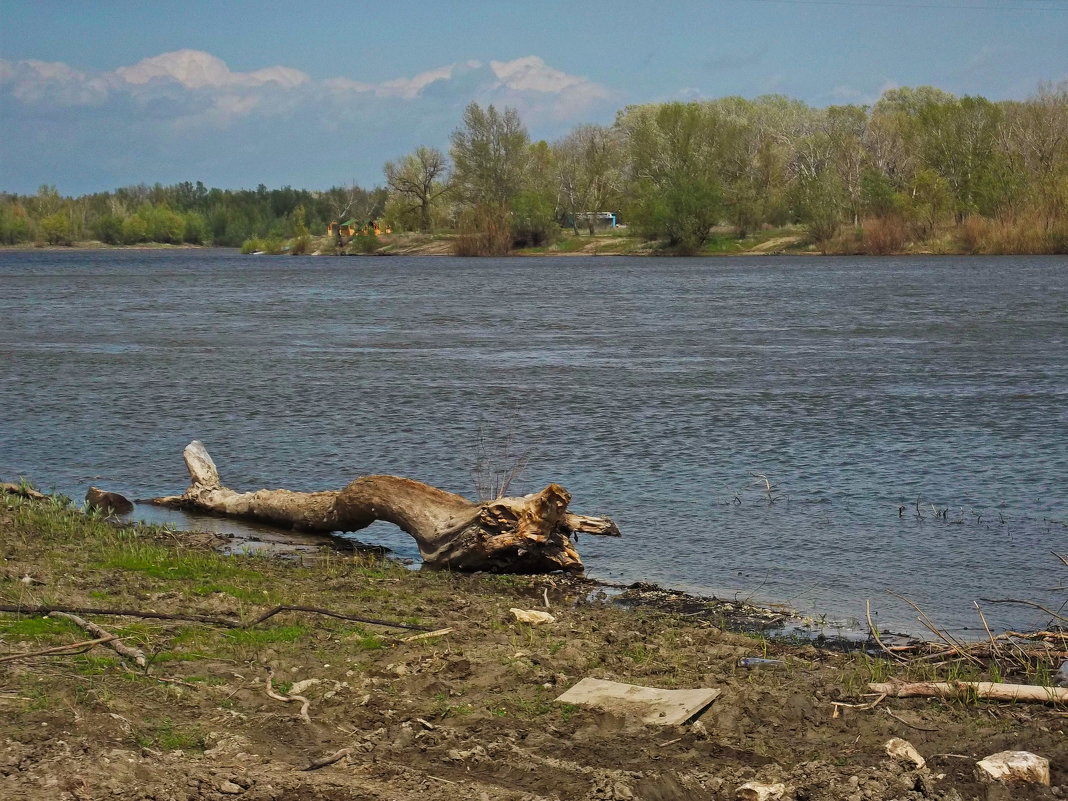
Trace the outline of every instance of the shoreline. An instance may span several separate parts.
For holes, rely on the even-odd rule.
[[[748,249],[732,251],[713,251],[681,254],[657,246],[657,242],[636,244],[637,240],[628,240],[634,247],[614,248],[608,244],[612,239],[606,237],[584,248],[576,250],[529,249],[517,248],[502,256],[459,256],[451,252],[450,240],[443,238],[425,244],[385,243],[382,249],[365,253],[325,253],[318,251],[297,255],[330,258],[395,257],[442,257],[478,259],[483,258],[533,258],[556,257],[564,258],[617,257],[647,258],[654,257],[683,259],[773,256],[880,259],[906,257],[997,257],[1002,256],[1065,257],[1062,253],[1003,252],[975,253],[960,249],[935,252],[929,249],[905,250],[877,254],[845,251],[825,253],[811,246],[764,248],[762,243]],[[176,251],[217,250],[240,252],[240,247],[184,244],[150,243],[131,245],[111,245],[90,241],[68,245],[0,245],[0,252]],[[245,256],[288,257],[293,254],[250,253]]]
[[[292,797],[518,801],[568,799],[733,801],[746,782],[786,785],[789,797],[822,801],[990,798],[975,772],[974,761],[1007,748],[1030,750],[1050,760],[1052,786],[1068,793],[1068,747],[1061,708],[1047,705],[867,696],[868,683],[893,678],[979,677],[964,664],[901,663],[730,631],[681,607],[621,606],[590,581],[556,576],[471,575],[409,570],[373,554],[322,553],[315,559],[220,555],[210,547],[215,537],[190,537],[150,525],[117,525],[57,500],[4,496],[0,497],[0,603],[22,611],[0,613],[0,650],[16,657],[2,665],[0,787],[10,797],[75,801],[129,796],[131,786],[145,799],[245,798],[251,801],[282,801]],[[621,709],[565,704],[555,699],[585,677],[662,689],[715,688],[719,698],[688,723],[664,727],[639,721]],[[147,656],[143,669],[101,646],[46,655],[35,653],[90,638],[69,622],[32,611],[50,603],[66,604]],[[892,736],[907,739],[929,762],[925,768],[887,756],[885,745]],[[542,626],[519,623],[510,609],[547,611],[555,620]],[[1014,800],[1049,799],[1050,788],[1025,784],[1013,790]]]

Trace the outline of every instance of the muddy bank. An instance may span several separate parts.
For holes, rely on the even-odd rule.
[[[861,654],[840,654],[733,632],[690,610],[636,604],[622,609],[602,586],[563,577],[468,576],[408,570],[373,554],[324,552],[308,558],[218,554],[209,537],[196,540],[149,527],[116,528],[53,502],[0,500],[0,605],[49,604],[193,614],[242,622],[280,603],[316,607],[449,632],[415,640],[419,632],[289,611],[248,629],[94,614],[92,619],[148,656],[148,670],[137,669],[100,645],[76,654],[27,657],[0,663],[0,797],[16,799],[399,799],[732,799],[745,781],[784,782],[788,799],[1046,799],[1068,794],[1068,747],[1064,709],[1034,705],[890,698],[867,710],[833,705],[866,702],[867,683],[904,670]],[[557,696],[586,676],[662,688],[711,687],[722,693],[697,722],[682,727],[649,727],[615,715],[554,702]],[[1053,788],[987,788],[975,779],[974,760],[1007,748],[1031,750],[1051,760]],[[4,613],[0,617],[0,653],[19,654],[91,638],[65,620]],[[924,771],[886,756],[883,745],[894,736],[909,740],[929,761]],[[510,608],[548,610],[557,622],[539,627],[517,623]],[[307,723],[301,718],[301,703],[280,701],[267,695],[268,666],[275,694],[307,697]],[[781,659],[782,668],[744,668],[741,658]],[[313,771],[305,768],[340,752],[337,761]],[[958,663],[924,671],[967,671]]]

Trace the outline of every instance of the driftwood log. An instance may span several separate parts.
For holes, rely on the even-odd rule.
[[[874,692],[897,697],[921,696],[925,697],[966,698],[970,697],[1021,702],[1064,703],[1068,702],[1068,688],[988,682],[921,682],[911,683],[896,681],[882,683],[869,683],[869,688]]]
[[[583,564],[574,543],[578,533],[620,537],[618,527],[608,518],[578,515],[568,511],[570,494],[556,483],[535,494],[476,502],[411,479],[386,475],[363,476],[337,491],[299,492],[282,489],[238,492],[222,485],[217,468],[201,441],[194,441],[182,452],[192,485],[181,495],[154,499],[154,504],[252,520],[311,532],[355,532],[379,520],[392,522],[416,539],[425,568],[465,571],[489,571],[513,573],[583,572]]]

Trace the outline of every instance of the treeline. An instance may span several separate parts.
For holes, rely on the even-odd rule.
[[[79,241],[96,240],[112,245],[132,245],[149,242],[175,244],[209,244],[238,247],[253,237],[267,241],[286,241],[313,232],[321,233],[341,208],[369,215],[379,214],[386,200],[385,189],[364,190],[357,187],[338,187],[318,192],[285,188],[269,190],[262,184],[254,190],[209,189],[199,182],[173,185],[136,186],[74,198],[61,196],[53,186],[42,186],[35,195],[0,194],[0,243],[10,245],[29,244],[68,245]]]
[[[263,249],[299,251],[332,220],[380,220],[395,231],[452,232],[457,254],[504,254],[514,247],[550,245],[565,230],[594,225],[585,212],[612,211],[634,233],[679,253],[699,252],[714,235],[743,238],[767,229],[801,225],[811,243],[828,252],[886,253],[916,250],[947,252],[1068,253],[1068,82],[1042,86],[1026,101],[990,101],[981,97],[958,97],[930,87],[892,89],[871,106],[847,105],[818,108],[781,96],[631,106],[620,111],[613,126],[581,125],[557,142],[532,141],[515,110],[469,105],[446,153],[426,146],[384,166],[385,187],[337,187],[322,193],[291,189],[209,190],[200,183],[131,188],[71,199],[46,186],[33,196],[0,195],[0,243],[59,243],[92,238],[116,245],[158,240],[236,246],[251,240],[270,243]],[[364,247],[334,240],[329,246]]]
[[[740,238],[764,228],[803,224],[810,240],[825,251],[879,253],[924,249],[940,252],[1068,253],[1068,81],[1056,86],[1043,86],[1027,101],[992,102],[981,97],[957,97],[931,87],[890,89],[872,107],[851,105],[816,108],[782,96],[634,106],[622,109],[611,127],[584,125],[554,144],[530,143],[515,113],[470,105],[451,142],[452,172],[442,171],[437,194],[429,198],[417,182],[394,182],[395,164],[385,168],[393,208],[420,216],[400,218],[410,226],[451,216],[460,233],[459,251],[499,253],[511,245],[550,241],[561,224],[576,225],[583,211],[615,210],[644,238],[661,240],[677,252],[696,252],[724,225]],[[425,147],[403,161],[401,172],[416,177],[427,160]]]

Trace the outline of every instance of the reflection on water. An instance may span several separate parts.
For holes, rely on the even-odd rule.
[[[143,497],[183,490],[182,447],[194,437],[204,440],[234,488],[328,489],[369,471],[402,474],[471,496],[475,462],[505,450],[530,456],[516,491],[532,491],[556,480],[569,488],[577,511],[614,516],[624,540],[583,539],[580,545],[592,575],[616,581],[642,580],[733,597],[784,602],[839,618],[859,618],[869,597],[882,625],[916,629],[912,610],[886,593],[888,588],[914,599],[941,624],[957,629],[979,625],[971,602],[981,597],[1025,597],[1055,606],[1064,602],[1064,570],[1049,551],[1068,552],[1068,443],[1068,260],[1061,258],[817,258],[650,259],[251,258],[224,251],[62,252],[0,253],[0,477],[24,476],[80,498],[90,483]],[[413,541],[389,526],[377,525],[358,536],[414,557]],[[986,610],[999,628],[1044,624],[1033,610],[1001,606]],[[753,472],[768,475],[778,500],[770,505]]]

